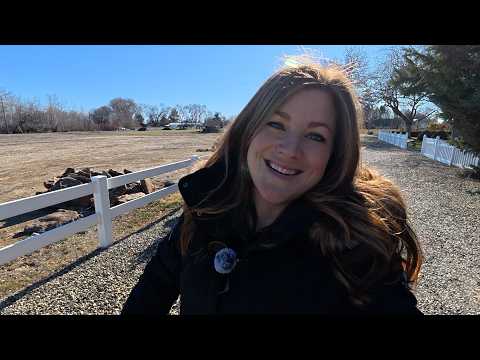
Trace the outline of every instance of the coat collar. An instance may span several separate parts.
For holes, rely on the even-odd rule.
[[[178,183],[179,190],[187,206],[192,207],[198,205],[201,201],[205,199],[209,192],[213,190],[220,185],[225,176],[228,175],[225,183],[220,190],[220,193],[224,192],[235,175],[235,170],[231,164],[229,167],[229,174],[226,174],[226,166],[224,160],[222,159],[209,167],[205,167],[181,178]]]
[[[290,204],[286,208],[272,224],[256,232],[251,229],[244,229],[240,235],[238,222],[234,225],[235,221],[239,215],[233,210],[218,216],[204,215],[200,216],[194,215],[194,220],[203,233],[208,233],[210,238],[206,241],[219,241],[230,243],[242,244],[241,248],[247,246],[249,250],[256,250],[273,248],[293,238],[302,236],[306,240],[308,236],[308,231],[313,223],[319,219],[318,213],[304,200],[300,198]],[[220,185],[226,174],[226,167],[224,161],[219,161],[210,167],[201,169],[180,179],[179,184],[179,190],[187,206],[192,207],[204,200],[208,193]],[[231,187],[237,167],[230,165],[226,181],[218,191],[213,195],[211,199],[220,198],[225,195],[228,191],[232,191]],[[224,240],[227,236],[231,241]]]

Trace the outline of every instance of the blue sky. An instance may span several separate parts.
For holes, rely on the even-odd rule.
[[[55,95],[65,108],[80,111],[88,111],[106,104],[115,97],[130,98],[141,104],[172,106],[178,104],[184,105],[193,103],[206,105],[209,110],[221,112],[227,117],[238,113],[267,77],[278,67],[282,55],[298,55],[302,51],[300,46],[260,45],[196,45],[192,46],[142,45],[117,46],[109,45],[58,45],[54,46],[40,45],[31,46],[1,45],[0,50],[0,89],[7,90],[23,100],[36,100],[42,105],[47,104],[47,95]],[[330,45],[326,46],[302,45],[330,59],[343,59],[347,45]],[[357,45],[366,53],[372,66],[384,56],[390,45]]]

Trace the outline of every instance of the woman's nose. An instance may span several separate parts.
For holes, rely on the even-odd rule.
[[[301,139],[300,139],[296,136],[290,135],[292,136],[286,136],[282,138],[279,142],[277,147],[277,151],[284,156],[291,158],[297,158],[301,150],[300,147],[301,143]]]

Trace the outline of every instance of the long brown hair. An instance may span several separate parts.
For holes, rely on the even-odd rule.
[[[355,304],[368,303],[368,290],[386,278],[396,264],[403,266],[409,282],[415,284],[422,261],[421,250],[414,232],[407,220],[406,207],[399,190],[393,183],[369,169],[359,166],[360,149],[359,124],[362,118],[362,111],[353,86],[343,68],[334,64],[322,66],[308,58],[289,58],[288,64],[277,71],[265,82],[233,122],[214,153],[204,166],[208,167],[218,162],[223,162],[226,170],[224,179],[207,197],[205,201],[225,184],[230,170],[235,172],[231,187],[235,189],[216,201],[203,202],[192,208],[184,205],[184,222],[182,226],[181,249],[184,254],[195,232],[193,213],[218,214],[233,209],[248,209],[253,185],[248,171],[246,158],[249,145],[259,129],[288,98],[301,89],[315,87],[330,94],[334,101],[336,117],[336,128],[332,153],[321,181],[302,196],[308,202],[319,212],[319,218],[310,231],[310,239],[331,262],[334,274],[345,287]],[[360,254],[347,250],[356,249],[369,249]]]

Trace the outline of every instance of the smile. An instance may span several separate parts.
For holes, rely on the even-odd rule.
[[[285,168],[268,160],[265,160],[265,162],[267,166],[268,167],[275,172],[282,175],[289,176],[293,176],[302,173],[302,171],[298,170]]]

